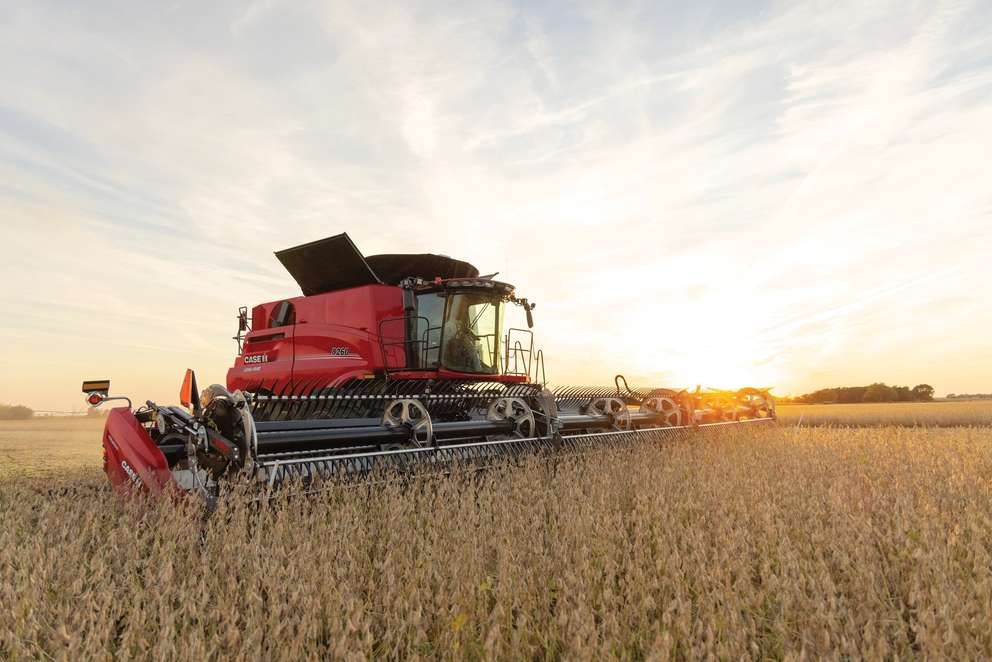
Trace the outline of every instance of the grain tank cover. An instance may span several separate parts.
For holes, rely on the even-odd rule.
[[[364,257],[345,232],[331,237],[276,252],[276,256],[299,285],[304,295],[308,296],[370,284],[399,284],[404,278],[413,277],[427,280],[457,278],[474,278],[480,274],[472,264],[441,255],[429,254],[387,254]]]
[[[478,269],[471,264],[444,255],[426,254],[384,254],[369,256],[366,260],[373,270],[384,283],[391,284],[397,284],[406,278],[411,277],[432,281],[436,278],[448,279],[453,278],[476,278],[479,274]]]
[[[303,294],[307,296],[364,285],[382,283],[345,232],[331,237],[276,252],[276,256],[300,286]]]

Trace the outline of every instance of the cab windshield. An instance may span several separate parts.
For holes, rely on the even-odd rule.
[[[499,372],[499,347],[502,300],[500,296],[492,292],[455,292],[445,295],[439,292],[418,295],[418,308],[417,338],[421,351],[421,367],[434,369],[440,365],[452,371],[481,374],[495,374]]]

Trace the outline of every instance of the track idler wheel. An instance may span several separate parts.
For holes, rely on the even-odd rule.
[[[598,398],[591,401],[586,409],[586,413],[590,415],[607,415],[611,417],[613,430],[622,431],[630,430],[632,426],[631,423],[630,413],[624,400],[617,398]]]
[[[659,396],[646,399],[641,405],[640,410],[641,413],[648,413],[656,415],[661,423],[666,426],[673,427],[677,427],[683,424],[682,410],[678,402],[674,399],[667,396]]]
[[[405,427],[409,430],[410,442],[417,447],[429,446],[433,441],[433,428],[430,416],[426,408],[420,400],[403,398],[391,401],[386,407],[382,419],[382,425],[391,428]]]
[[[487,413],[487,420],[499,422],[508,420],[513,423],[513,431],[510,435],[511,438],[533,438],[538,436],[536,422],[533,410],[524,399],[511,397],[505,397],[496,399],[489,407]]]

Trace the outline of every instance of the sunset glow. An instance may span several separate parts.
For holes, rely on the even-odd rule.
[[[992,392],[992,308],[985,288],[992,278],[992,199],[987,162],[992,146],[992,68],[986,56],[991,7],[983,2],[791,4],[756,3],[746,12],[694,3],[674,12],[654,3],[594,3],[544,8],[495,1],[409,9],[402,5],[264,2],[222,6],[129,4],[87,12],[41,3],[19,3],[0,22],[0,130],[1,306],[0,401],[58,410],[80,408],[78,381],[110,377],[116,391],[172,402],[186,367],[196,368],[202,382],[221,381],[233,357],[236,308],[300,293],[271,252],[346,230],[364,252],[436,252],[462,258],[500,276],[537,304],[535,334],[553,384],[607,384],[620,372],[633,384],[702,387],[773,386],[781,395],[841,384],[930,382],[939,392]]]

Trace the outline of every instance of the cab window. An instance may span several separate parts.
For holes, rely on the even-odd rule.
[[[441,337],[445,304],[445,297],[438,292],[431,292],[418,295],[417,300],[417,315],[415,326],[414,346],[419,357],[421,368],[433,369],[437,368],[440,360]]]
[[[449,295],[444,319],[442,352],[444,366],[452,370],[470,373],[497,374],[499,369],[500,299],[494,299],[491,293],[464,292]]]
[[[295,324],[295,308],[291,302],[283,301],[273,307],[268,322],[268,328],[286,326]]]

